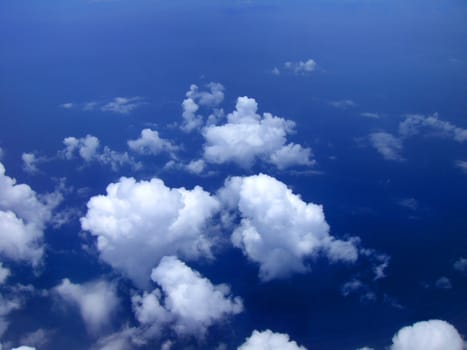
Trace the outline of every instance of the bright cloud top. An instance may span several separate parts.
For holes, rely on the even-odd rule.
[[[73,305],[77,306],[89,332],[93,334],[96,334],[109,325],[112,317],[115,313],[119,303],[114,285],[104,281],[91,282],[83,284],[75,284],[64,278],[61,284],[55,287],[55,292],[62,298]]]
[[[326,254],[331,261],[343,261],[354,262],[358,257],[358,251],[353,242],[337,240],[329,235],[329,226],[325,219],[322,206],[304,202],[299,196],[295,194],[283,183],[267,175],[261,174],[256,176],[244,177],[234,177],[227,180],[223,189],[219,190],[219,197],[226,207],[239,211],[241,222],[234,230],[232,237],[233,244],[241,249],[247,257],[260,265],[260,278],[264,281],[287,277],[295,273],[304,273],[310,269],[306,264],[306,259],[320,253]]]
[[[231,296],[229,287],[225,284],[215,285],[174,256],[169,256],[163,258],[158,266],[152,271],[151,279],[161,287],[162,292],[157,289],[151,293],[146,293],[142,296],[133,297],[133,307],[138,321],[145,325],[149,325],[156,333],[164,325],[172,327],[179,334],[191,334],[200,336],[204,335],[210,326],[225,319],[229,316],[242,312],[243,308],[242,300],[238,297]]]
[[[158,131],[147,128],[141,131],[140,137],[134,140],[129,140],[128,143],[129,148],[133,151],[141,154],[152,155],[156,155],[161,153],[166,152],[171,154],[177,150],[177,147],[168,140],[164,139],[160,137]]]
[[[390,350],[463,350],[464,343],[459,333],[453,326],[446,322],[441,320],[431,320],[415,323],[414,325],[402,328],[393,338],[393,343]]]
[[[311,165],[315,162],[311,158],[311,149],[297,144],[287,143],[287,135],[294,131],[295,123],[268,113],[261,115],[257,114],[258,105],[254,99],[246,97],[238,97],[235,110],[227,116],[227,123],[220,125],[214,125],[206,126],[203,130],[203,135],[205,139],[204,152],[204,158],[207,162],[218,164],[232,162],[246,168],[251,167],[257,158],[283,169],[295,165]]]
[[[27,184],[16,184],[16,180],[5,175],[5,167],[0,162],[0,231],[2,235],[0,242],[0,254],[9,259],[17,261],[25,261],[34,265],[38,264],[43,254],[43,247],[42,243],[43,235],[43,231],[47,223],[51,218],[51,214],[52,206],[39,198],[37,194]]]
[[[275,333],[270,330],[260,331],[255,330],[250,337],[246,339],[245,343],[239,346],[237,350],[306,350],[306,348],[302,346],[299,346],[296,342],[289,339],[289,335],[280,333]]]
[[[179,254],[186,258],[196,258],[202,256],[210,256],[210,248],[212,244],[206,233],[206,227],[209,221],[219,208],[218,201],[198,186],[191,190],[183,188],[169,188],[159,179],[138,182],[132,178],[122,178],[116,183],[110,184],[107,188],[107,194],[93,197],[88,201],[88,210],[86,216],[81,219],[82,228],[90,232],[98,238],[98,248],[101,254],[101,258],[115,268],[123,272],[140,286],[145,285],[148,280],[151,269],[164,255]]]

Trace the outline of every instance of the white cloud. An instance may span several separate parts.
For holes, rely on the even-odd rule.
[[[301,61],[293,62],[289,61],[284,64],[284,68],[293,72],[298,75],[302,75],[313,72],[317,67],[317,63],[312,59],[309,59],[305,61]]]
[[[380,115],[378,113],[368,112],[364,112],[360,114],[362,116],[368,118],[376,119],[380,118]]]
[[[279,169],[293,165],[312,165],[311,150],[292,143],[286,144],[288,135],[294,131],[295,123],[291,121],[266,113],[262,116],[257,113],[257,104],[254,99],[246,97],[238,97],[235,110],[227,116],[228,122],[222,125],[211,125],[203,128],[203,135],[205,139],[204,152],[204,159],[208,162],[218,164],[232,162],[246,168],[252,166],[255,160],[259,159],[276,165]]]
[[[9,314],[13,311],[19,309],[21,306],[21,301],[17,296],[9,297],[2,295],[4,293],[0,294],[0,337],[4,334],[9,325],[9,323],[6,319]]]
[[[27,346],[21,346],[17,348],[12,348],[12,350],[36,350],[36,348]]]
[[[264,281],[279,278],[284,278],[296,273],[303,273],[310,270],[306,263],[307,258],[323,253],[332,261],[341,261],[354,262],[358,257],[358,251],[353,241],[340,241],[329,235],[329,227],[325,219],[322,206],[304,202],[299,196],[295,194],[283,183],[267,175],[261,174],[256,176],[244,177],[234,177],[227,180],[223,189],[220,190],[218,196],[227,208],[239,211],[241,222],[234,230],[232,237],[233,244],[241,249],[247,257],[260,265],[259,277]]]
[[[238,297],[233,297],[228,286],[224,284],[214,285],[206,278],[202,276],[174,256],[169,256],[163,258],[158,266],[152,271],[151,279],[161,287],[162,292],[157,289],[150,293],[146,293],[142,296],[133,296],[132,301],[137,320],[143,325],[149,325],[153,335],[158,334],[164,326],[172,327],[176,333],[184,335],[190,334],[199,336],[203,336],[211,326],[243,311],[242,300]]]
[[[121,114],[128,114],[145,103],[141,97],[116,97],[111,101],[100,106],[100,110],[106,112],[111,112]]]
[[[183,124],[181,125],[181,129],[186,132],[190,132],[201,127],[204,121],[203,116],[196,114],[201,106],[203,107],[214,108],[221,104],[224,98],[224,87],[219,83],[212,82],[206,85],[209,91],[201,91],[197,85],[191,85],[189,90],[186,94],[186,98],[182,104],[183,111],[182,115],[183,119]]]
[[[168,140],[164,139],[160,137],[158,131],[147,128],[141,131],[141,136],[137,139],[128,141],[128,145],[131,150],[141,154],[149,154],[156,155],[160,153],[165,152],[171,154],[179,148],[173,144]]]
[[[0,232],[2,232],[2,238],[0,241],[0,255],[16,261],[27,261],[34,265],[38,264],[43,254],[43,247],[42,243],[43,233],[46,224],[51,218],[52,203],[46,203],[39,199],[36,193],[27,184],[16,184],[15,179],[6,176],[4,166],[0,162]]]
[[[70,159],[74,158],[77,152],[82,159],[87,163],[94,161],[106,165],[110,165],[113,171],[116,171],[125,165],[128,165],[136,169],[143,167],[141,163],[137,162],[126,152],[118,152],[113,150],[106,146],[101,151],[99,138],[91,135],[87,135],[81,138],[71,137],[66,137],[63,141],[65,148],[60,152],[66,159]]]
[[[467,259],[461,257],[453,264],[453,268],[458,271],[461,272],[467,272]]]
[[[359,280],[354,278],[343,285],[341,289],[341,292],[344,297],[348,297],[352,295],[356,295],[359,296],[360,301],[364,303],[369,302],[374,302],[376,299],[376,294],[366,285]]]
[[[39,160],[35,155],[34,153],[23,153],[22,156],[23,165],[23,169],[27,172],[32,174],[38,172],[37,164]]]
[[[105,281],[99,281],[82,284],[75,284],[64,278],[61,284],[54,289],[61,298],[73,305],[77,306],[89,332],[93,334],[96,334],[109,325],[112,317],[115,313],[119,303],[114,285]]]
[[[415,323],[414,325],[402,328],[393,338],[392,343],[391,350],[463,350],[464,343],[459,333],[453,326],[446,322],[441,320],[432,320]]]
[[[453,139],[453,140],[461,143],[467,141],[467,129],[459,127],[449,122],[439,119],[439,115],[436,113],[431,116],[417,115],[409,115],[399,126],[399,134],[405,138],[417,135],[423,132],[430,132],[438,136]]]
[[[159,179],[138,182],[132,178],[121,178],[119,182],[110,184],[107,188],[107,194],[93,197],[88,201],[88,210],[86,216],[81,219],[82,228],[90,232],[98,238],[98,248],[101,254],[101,258],[115,268],[122,271],[134,281],[140,285],[145,285],[152,267],[165,255],[179,254],[186,258],[196,258],[202,256],[210,256],[211,240],[207,235],[206,226],[219,207],[218,201],[198,186],[191,190],[183,188],[169,188]]]
[[[194,160],[190,162],[186,165],[186,169],[190,172],[196,174],[201,174],[204,170],[206,166],[206,164],[204,160],[202,159],[197,159],[199,160]]]
[[[461,160],[457,160],[455,163],[456,167],[458,167],[463,173],[467,174],[467,161]]]
[[[387,160],[399,161],[403,161],[404,159],[401,154],[403,148],[402,141],[398,138],[389,133],[383,132],[376,132],[369,135],[369,139],[372,146]]]
[[[273,67],[275,68],[271,71],[273,75],[279,76],[280,75],[280,71],[278,67]]]
[[[3,263],[0,262],[0,285],[3,284],[10,275],[11,273],[9,269],[3,266]]]
[[[347,99],[343,99],[345,100],[340,100],[330,101],[329,104],[333,107],[337,108],[338,109],[347,109],[352,108],[357,106],[357,105],[353,100]],[[364,115],[367,116],[369,115]]]
[[[251,336],[246,339],[245,343],[238,347],[237,350],[306,350],[306,348],[298,345],[295,341],[290,340],[289,335],[280,333],[275,333],[270,330],[260,331],[254,330]]]
[[[127,327],[117,332],[99,339],[96,344],[91,348],[94,350],[129,350],[134,349],[132,338],[135,336],[136,330],[135,328],[129,328]]]
[[[60,105],[61,108],[68,109],[72,109],[74,106],[74,104],[70,102],[66,103],[64,103]]]

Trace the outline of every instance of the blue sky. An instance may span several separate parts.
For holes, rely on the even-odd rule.
[[[25,0],[0,2],[0,236],[0,349],[119,349],[358,350],[463,350],[467,326],[465,296],[467,289],[467,150],[467,6],[464,1],[311,0],[274,1],[146,0],[54,1]]]

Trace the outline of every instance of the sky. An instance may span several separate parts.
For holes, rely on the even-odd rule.
[[[139,350],[467,350],[467,39],[467,2],[459,0],[15,0],[0,3],[0,349]]]

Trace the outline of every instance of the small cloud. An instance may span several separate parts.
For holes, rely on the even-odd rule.
[[[329,104],[330,105],[335,108],[340,109],[347,109],[352,108],[357,106],[357,105],[353,100],[347,99],[342,100],[330,101]]]
[[[467,161],[461,160],[457,160],[455,163],[456,167],[460,169],[464,174],[467,174]]]
[[[360,115],[367,118],[379,119],[380,117],[381,116],[377,113],[367,112],[363,112],[365,113],[361,113]]]
[[[273,71],[272,69],[272,74],[277,76],[280,75],[280,70],[276,67],[274,67]]]
[[[376,132],[369,135],[370,144],[382,155],[384,159],[388,160],[397,161],[403,161],[404,159],[401,154],[403,147],[401,140],[389,133],[385,132]]]
[[[317,62],[312,59],[309,59],[305,61],[301,61],[293,62],[289,61],[284,64],[284,68],[293,72],[294,74],[299,75],[304,75],[312,72],[316,70],[317,66]]]
[[[109,112],[120,114],[128,114],[145,103],[141,97],[115,97],[112,101],[107,103],[100,107],[100,111]]]
[[[74,106],[74,104],[70,102],[66,103],[64,103],[60,105],[61,108],[68,109],[72,109]]]
[[[453,268],[458,271],[461,272],[466,273],[467,271],[467,259],[462,257],[461,257],[453,264]]]
[[[418,209],[419,205],[418,201],[414,198],[406,198],[401,200],[397,203],[401,206],[405,208],[407,208],[414,211]]]
[[[444,277],[440,277],[435,283],[436,288],[443,289],[451,289],[452,287],[451,281],[446,277],[442,276]]]

